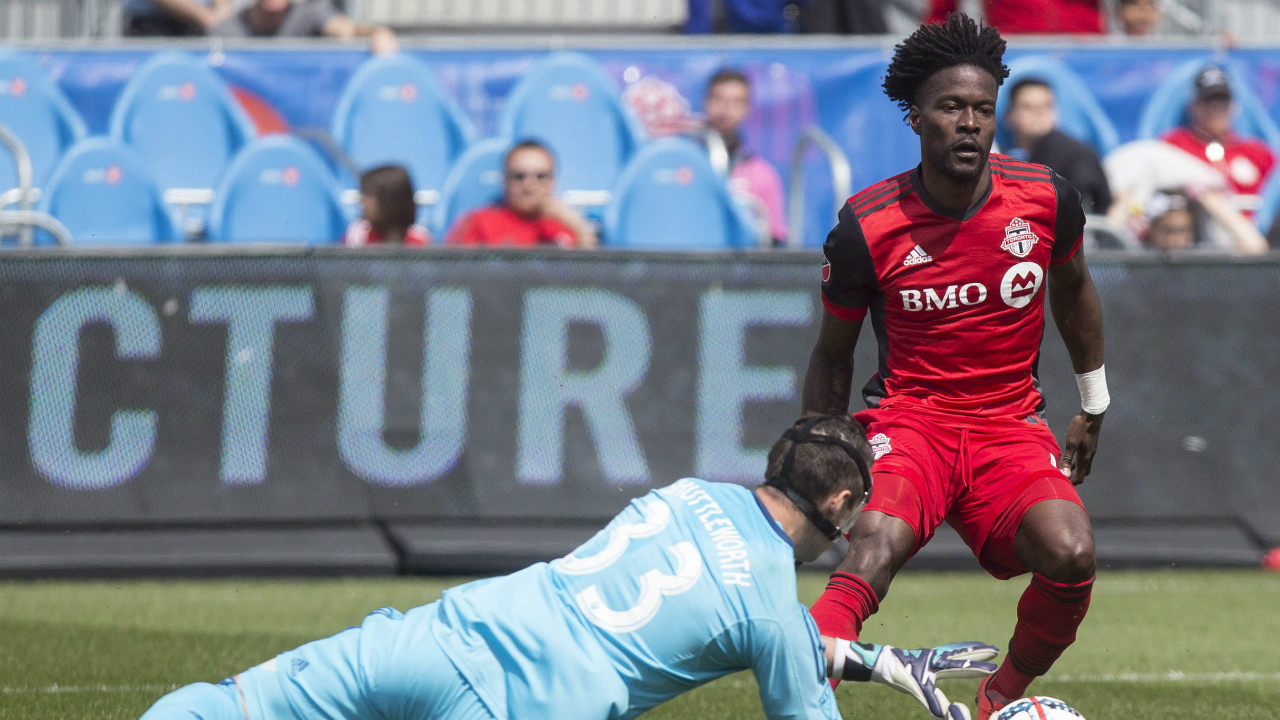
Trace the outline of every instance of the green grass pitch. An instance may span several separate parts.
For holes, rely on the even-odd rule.
[[[198,680],[216,681],[292,647],[358,623],[367,611],[389,605],[403,609],[430,601],[457,579],[397,579],[0,582],[0,720],[132,720],[170,687]],[[1032,691],[1064,698],[1092,720],[1147,720],[1186,719],[1275,720],[1280,717],[1280,575],[1254,571],[1100,572],[1091,610],[1074,647]],[[868,622],[864,637],[909,647],[970,638],[1006,645],[1024,580],[1000,582],[976,574],[907,572],[898,579],[879,613]],[[762,717],[751,675],[740,673],[690,693],[648,714],[648,718],[712,720]],[[837,692],[845,718],[927,718],[909,698],[883,687],[845,684]],[[801,599],[812,602],[824,584],[822,575],[801,576]],[[972,704],[976,681],[947,683],[951,697]]]

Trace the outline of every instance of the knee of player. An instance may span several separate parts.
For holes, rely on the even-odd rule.
[[[1050,572],[1045,574],[1053,581],[1065,583],[1078,583],[1086,581],[1093,577],[1096,571],[1096,560],[1094,543],[1091,535],[1087,534],[1066,533],[1059,537],[1050,548]]]

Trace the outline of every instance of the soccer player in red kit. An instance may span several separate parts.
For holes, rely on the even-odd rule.
[[[1108,399],[1104,376],[1101,306],[1081,250],[1084,216],[1078,191],[1046,167],[991,154],[998,87],[1008,75],[1000,33],[954,13],[941,24],[923,25],[895,49],[883,87],[902,108],[921,143],[921,165],[862,191],[847,202],[824,246],[822,294],[826,310],[804,383],[803,411],[824,414],[848,411],[853,349],[868,314],[880,348],[878,371],[863,391],[869,409],[854,415],[866,428],[876,458],[873,495],[850,539],[850,550],[812,611],[823,635],[853,639],[887,592],[893,576],[945,520],[954,526],[989,574],[1004,580],[1030,571],[1033,577],[1018,605],[1018,621],[1002,667],[978,686],[978,719],[983,720],[1025,691],[1071,644],[1088,607],[1096,567],[1090,521],[1074,488],[1089,472]],[[1082,392],[1082,410],[1070,423],[1063,453],[1041,415],[1044,405],[1036,376],[1046,294]]]

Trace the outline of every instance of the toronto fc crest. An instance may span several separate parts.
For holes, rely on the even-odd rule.
[[[1038,240],[1037,236],[1032,232],[1030,224],[1022,219],[1015,217],[1005,229],[1005,237],[1001,245],[1001,249],[1007,250],[1016,257],[1023,258],[1029,254]]]

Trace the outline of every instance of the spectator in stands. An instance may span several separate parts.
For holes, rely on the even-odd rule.
[[[1038,79],[1027,79],[1017,82],[1010,90],[1010,100],[1004,120],[1014,135],[1015,147],[1009,149],[1010,154],[1023,159],[1048,166],[1067,180],[1080,192],[1087,212],[1104,215],[1111,204],[1111,194],[1099,157],[1092,147],[1057,129],[1058,117],[1054,92],[1048,84]]]
[[[554,195],[555,159],[548,147],[535,140],[523,140],[508,151],[504,160],[504,194],[501,201],[491,206],[477,210],[463,217],[448,236],[449,244],[521,246],[556,245],[563,247],[591,248],[597,246],[597,236],[590,222],[560,200]]]
[[[983,0],[985,23],[999,29],[1002,34],[1099,34],[1103,32],[1103,16],[1100,0]],[[957,10],[961,0],[932,0],[931,8],[924,21],[928,23],[942,22],[948,14]]]
[[[1162,250],[1183,250],[1194,249],[1220,253],[1255,254],[1266,252],[1269,246],[1251,221],[1232,205],[1228,181],[1218,169],[1162,141],[1142,140],[1122,145],[1107,156],[1104,162],[1110,187],[1115,194],[1115,201],[1107,217],[1112,223],[1129,229],[1149,247]]]
[[[799,4],[799,20],[801,32],[809,33],[854,35],[873,34],[886,34],[888,30],[885,14],[885,0],[807,0]]]
[[[430,235],[426,229],[416,223],[417,208],[411,178],[403,167],[396,165],[383,165],[368,170],[360,176],[359,187],[362,216],[350,224],[344,236],[344,246],[355,247],[377,244],[400,244],[416,246],[430,245]]]
[[[734,193],[747,199],[756,215],[761,216],[767,221],[769,232],[775,243],[784,243],[788,236],[781,178],[778,172],[767,160],[750,152],[743,142],[741,127],[750,109],[750,83],[744,74],[734,69],[722,69],[709,80],[704,99],[704,113],[707,126],[718,133],[724,141],[730,157],[730,186]]]
[[[1264,142],[1236,135],[1231,128],[1232,116],[1236,109],[1227,73],[1219,65],[1208,65],[1195,78],[1195,94],[1186,111],[1190,126],[1176,128],[1165,134],[1162,140],[1215,167],[1227,178],[1231,190],[1242,196],[1256,196],[1275,163],[1275,157]]]
[[[796,0],[688,0],[686,30],[689,34],[705,34],[715,32],[744,33],[786,33],[796,31],[799,12]]]
[[[1154,34],[1162,19],[1162,11],[1159,4],[1156,0],[1117,0],[1116,7],[1116,16],[1123,34],[1127,36],[1146,36]]]
[[[232,0],[125,0],[123,9],[124,27],[123,31],[126,36],[188,36],[205,34],[232,11]]]
[[[360,37],[369,37],[371,51],[377,54],[396,52],[398,46],[394,33],[386,27],[357,23],[338,11],[328,0],[254,0],[250,5],[223,20],[212,28],[211,34],[229,38],[250,37],[327,37],[345,39]]]

